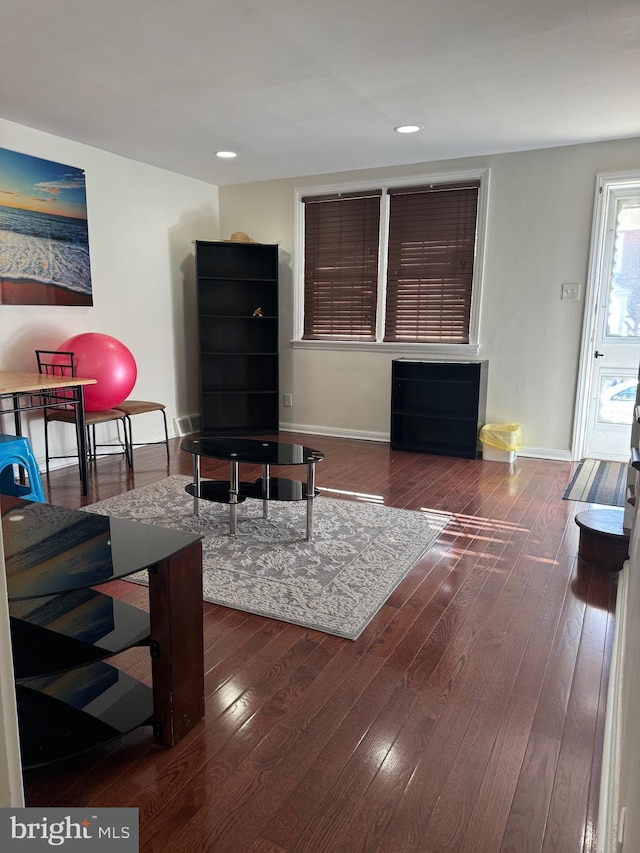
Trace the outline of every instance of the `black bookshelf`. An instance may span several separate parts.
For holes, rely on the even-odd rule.
[[[401,359],[392,361],[391,448],[395,449],[476,459],[481,457],[481,446],[478,433],[486,421],[486,403],[488,368],[488,361],[444,361]]]
[[[206,435],[273,433],[279,429],[278,284],[278,246],[270,244],[196,241],[196,254],[201,432]]]

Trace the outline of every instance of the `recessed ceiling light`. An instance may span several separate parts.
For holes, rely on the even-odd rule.
[[[394,131],[401,133],[414,133],[422,130],[422,126],[418,125],[413,125],[410,124],[406,125],[402,125],[394,127]]]
[[[225,159],[231,159],[236,157],[237,156],[236,152],[230,151],[219,151],[215,153],[217,157]]]

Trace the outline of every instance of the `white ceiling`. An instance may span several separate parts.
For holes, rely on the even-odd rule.
[[[269,0],[0,0],[0,117],[218,185],[535,148],[640,135],[640,0]],[[400,123],[419,123],[425,130],[409,137],[391,131]],[[220,161],[214,153],[223,148],[239,152],[235,161]]]

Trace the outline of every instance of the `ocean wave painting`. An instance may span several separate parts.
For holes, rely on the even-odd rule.
[[[84,173],[79,169],[0,148],[0,304],[93,305]]]

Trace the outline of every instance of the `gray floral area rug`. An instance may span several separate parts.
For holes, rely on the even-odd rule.
[[[314,506],[314,540],[306,542],[306,503],[270,501],[268,520],[262,518],[262,501],[249,499],[238,506],[238,536],[229,535],[229,506],[200,500],[200,516],[193,515],[193,498],[184,491],[191,478],[177,475],[86,507],[89,511],[202,534],[204,600],[355,640],[409,570],[435,541],[450,519],[446,513],[409,511],[318,496]],[[146,572],[128,579],[146,584]]]

